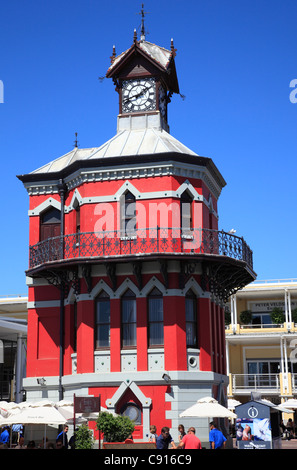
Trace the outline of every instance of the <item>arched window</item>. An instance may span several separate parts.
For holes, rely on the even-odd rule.
[[[182,234],[185,235],[189,234],[193,228],[193,221],[192,212],[193,198],[188,191],[184,191],[181,196],[180,200],[181,210],[180,208],[181,224]]]
[[[110,347],[110,298],[106,292],[102,291],[96,299],[95,304],[95,349],[102,348],[106,348]]]
[[[136,297],[134,293],[129,289],[124,293],[121,299],[121,312],[122,318],[121,316],[122,332],[122,347],[136,346]]]
[[[198,348],[198,342],[197,319],[197,300],[195,295],[192,290],[189,290],[185,297],[185,304],[186,326],[186,341],[187,347]]]
[[[164,345],[164,336],[163,313],[163,297],[161,292],[155,287],[148,296],[148,345],[151,346]]]
[[[51,208],[42,213],[40,219],[40,241],[45,240],[49,238],[56,237],[61,235],[61,213],[58,209],[51,207]]]
[[[124,236],[134,236],[136,229],[136,200],[134,195],[129,191],[127,191],[124,196],[124,199],[121,200],[121,228]]]

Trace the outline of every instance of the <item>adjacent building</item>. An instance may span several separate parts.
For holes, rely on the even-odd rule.
[[[252,392],[257,391],[265,398],[276,404],[280,404],[291,398],[296,398],[297,392],[297,305],[297,279],[255,281],[231,296],[228,308],[230,316],[227,321],[226,332],[227,369],[229,377],[228,397],[244,402],[250,398]]]
[[[0,401],[15,401],[19,402],[23,400],[24,395],[24,391],[22,387],[22,381],[26,374],[26,368],[27,332],[27,298],[25,295],[13,296],[8,295],[0,297]]]

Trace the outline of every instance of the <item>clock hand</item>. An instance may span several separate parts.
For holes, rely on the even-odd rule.
[[[132,99],[136,99],[142,96],[147,90],[143,90],[143,91],[130,97],[131,98],[128,98],[123,102],[126,103],[132,100]]]

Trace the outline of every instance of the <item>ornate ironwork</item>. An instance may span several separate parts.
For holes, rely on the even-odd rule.
[[[92,232],[69,234],[59,237],[49,238],[30,247],[29,269],[54,261],[93,258],[106,259],[112,257],[121,257],[155,253],[178,254],[189,253],[222,256],[245,262],[249,268],[253,270],[253,255],[250,248],[242,238],[226,232],[207,229],[195,229],[184,234],[180,228],[150,228],[138,229],[123,235],[121,231]]]

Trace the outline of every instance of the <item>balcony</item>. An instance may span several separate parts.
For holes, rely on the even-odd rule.
[[[138,229],[124,233],[122,231],[82,232],[47,239],[30,247],[29,266],[27,277],[47,277],[55,272],[77,269],[78,265],[102,262],[106,264],[121,262],[129,261],[134,263],[146,260],[163,260],[162,273],[164,273],[164,264],[170,259],[180,260],[182,264],[179,282],[184,283],[185,275],[190,273],[191,267],[186,267],[187,263],[201,262],[202,268],[202,281],[204,290],[209,290],[226,301],[233,292],[243,287],[255,279],[256,275],[253,271],[253,259],[252,252],[243,238],[221,231],[205,229],[198,229],[183,231],[179,228],[162,228],[158,227]]]
[[[255,391],[263,393],[276,394],[280,393],[280,374],[277,373],[273,374],[231,374],[231,380],[232,394],[243,395],[249,394],[251,391]]]
[[[244,262],[249,269],[253,269],[252,252],[243,238],[221,231],[205,229],[197,229],[182,233],[180,228],[158,228],[151,228],[137,229],[124,234],[120,231],[111,231],[78,233],[51,238],[40,242],[30,247],[29,269],[31,269],[49,262],[82,258],[99,258],[121,257],[156,254],[191,254],[221,256]]]

